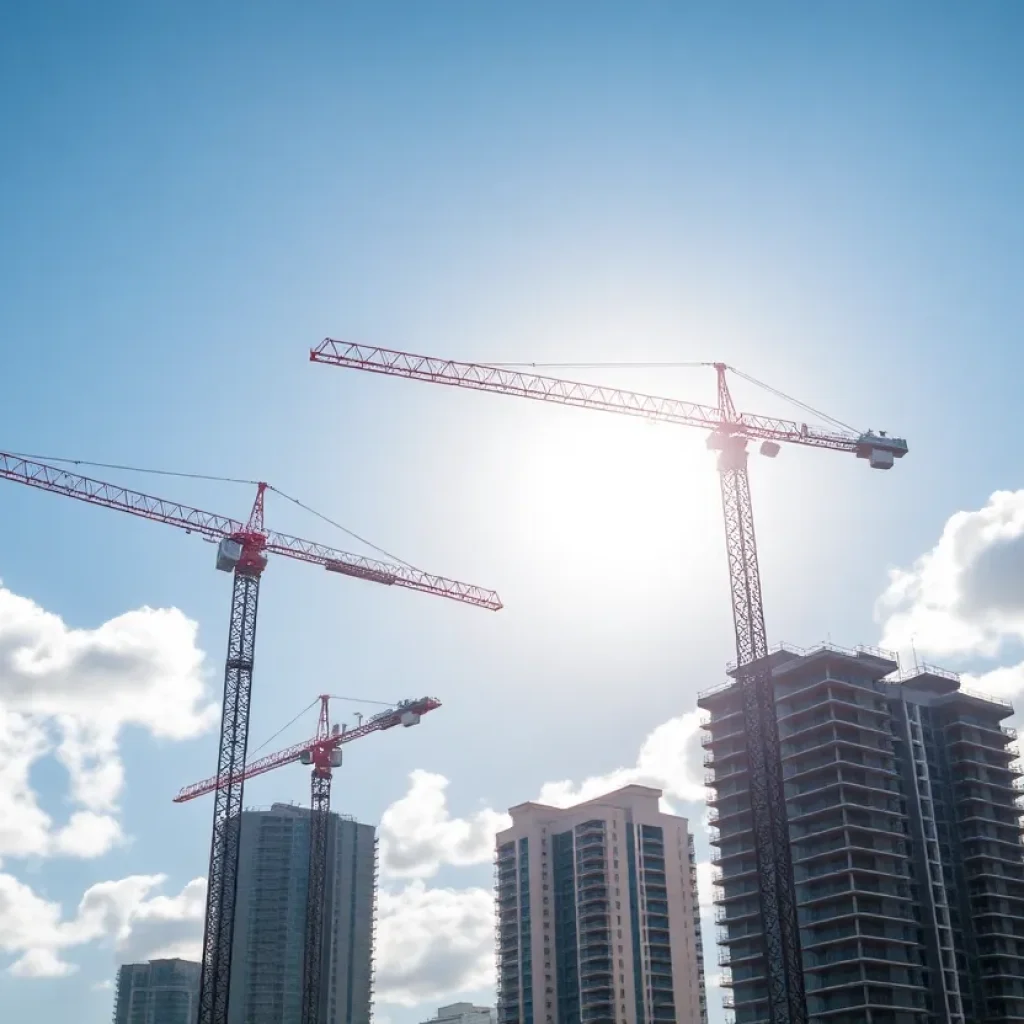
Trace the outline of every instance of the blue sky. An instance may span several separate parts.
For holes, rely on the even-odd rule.
[[[0,448],[268,480],[419,566],[499,589],[508,607],[499,616],[274,562],[262,590],[252,737],[260,743],[322,691],[386,699],[434,693],[446,704],[419,729],[354,745],[335,787],[335,806],[374,823],[408,792],[413,769],[437,802],[442,776],[450,819],[430,822],[434,871],[387,879],[395,921],[438,898],[449,911],[490,884],[478,843],[489,817],[563,779],[580,783],[632,765],[651,731],[694,709],[695,691],[718,682],[732,642],[716,483],[700,437],[683,431],[310,366],[305,353],[325,335],[480,361],[724,360],[847,421],[905,434],[912,454],[890,475],[832,455],[795,450],[753,472],[770,636],[799,644],[909,642],[975,674],[1001,667],[1003,692],[1015,693],[1022,632],[1016,591],[997,590],[978,634],[946,628],[965,611],[941,586],[969,579],[961,545],[937,545],[948,520],[989,542],[1020,536],[1019,495],[990,506],[990,493],[1019,487],[1024,456],[1013,435],[1021,372],[1024,130],[1020,117],[1024,12],[1018,3],[483,4],[440,1],[430,4],[29,4],[0,10],[0,335],[5,341]],[[14,1018],[57,1024],[73,1000],[83,1024],[109,1020],[111,992],[97,988],[152,926],[189,928],[186,901],[155,911],[206,869],[209,805],[171,806],[176,789],[211,772],[215,738],[199,729],[200,697],[191,738],[161,735],[160,683],[116,739],[125,781],[110,804],[125,838],[98,856],[0,854],[9,891],[61,907],[66,978],[0,977],[0,1002]],[[145,606],[180,610],[160,656],[192,648],[183,620],[196,622],[205,667],[180,672],[218,689],[231,581],[213,570],[213,549],[166,529],[4,484],[0,578],[10,591],[85,631]],[[44,730],[28,781],[39,805],[59,826],[77,807],[67,766],[52,756],[60,714],[12,704],[10,679],[0,680],[0,707]],[[246,487],[106,473],[134,486],[242,518],[252,499]],[[699,370],[618,371],[591,378],[711,402],[714,381]],[[87,928],[77,904],[95,884],[161,874],[166,881],[116,890],[120,918]],[[31,937],[9,899],[0,903],[0,968],[57,940]],[[404,1001],[379,1007],[394,1024],[418,1021],[453,992],[407,977]],[[355,542],[271,496],[269,524],[346,548]],[[306,797],[307,775],[297,767],[268,776],[246,791],[252,804]],[[740,407],[775,412],[775,398],[737,385]],[[468,979],[478,950],[452,947]],[[697,824],[703,807],[678,797],[674,805]],[[58,684],[88,710],[71,676]]]

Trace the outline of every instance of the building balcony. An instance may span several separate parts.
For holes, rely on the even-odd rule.
[[[819,922],[801,928],[801,946],[805,957],[812,951],[829,949],[837,943],[866,939],[872,942],[881,942],[888,945],[897,944],[915,948],[919,947],[916,925],[884,923],[874,918],[865,917],[855,922],[852,917],[847,917],[839,924],[832,926]]]
[[[717,833],[721,841],[732,841],[744,836],[752,831],[752,820],[745,816],[733,816],[723,821],[721,825],[714,823],[709,823],[708,830],[709,837]]]
[[[726,765],[730,766],[741,764],[745,767],[747,763],[747,752],[744,746],[733,749],[722,749],[717,747],[713,750],[705,752],[703,762],[705,767],[714,766],[721,776],[725,772],[719,772],[719,766]]]
[[[1000,830],[1004,834],[1020,834],[1024,829],[1016,817],[1009,815],[994,816],[989,808],[975,806],[961,809],[958,819],[961,826],[961,835],[965,838],[974,834],[974,828],[987,828]]]
[[[911,922],[916,920],[910,903],[904,904],[893,899],[885,898],[873,902],[859,898],[855,906],[852,899],[840,900],[831,905],[798,908],[798,923],[802,927],[831,922],[840,922],[849,919],[870,917],[888,920]]]
[[[746,758],[732,759],[720,764],[715,761],[714,753],[706,752],[703,757],[703,764],[708,770],[705,777],[707,783],[714,785],[732,779],[740,779],[748,774],[749,768]]]
[[[855,829],[862,833],[907,838],[904,823],[900,818],[879,815],[871,819],[853,818],[849,816],[834,816],[810,821],[804,825],[790,823],[791,842],[794,846],[794,860],[813,855],[813,848],[818,841],[837,834],[844,835],[847,829]],[[830,851],[843,846],[846,842],[845,837],[841,843],[821,848]]]
[[[834,751],[837,747],[875,757],[894,757],[894,751],[890,740],[858,727],[840,728],[839,723],[834,723],[832,730],[810,736],[801,742],[788,741],[780,743],[780,757],[784,763],[817,752]]]
[[[716,895],[713,902],[716,906],[721,905],[726,905],[731,902],[755,895],[760,894],[760,885],[756,884],[747,884],[740,886],[735,886],[729,883],[726,883],[723,891]]]
[[[715,908],[714,919],[717,924],[723,925],[755,918],[760,918],[760,908],[759,903],[721,905]]]
[[[755,858],[749,860],[735,861],[731,863],[728,870],[724,872],[722,868],[716,865],[712,868],[712,879],[713,885],[722,885],[726,880],[730,882],[748,878],[757,874],[759,870]]]
[[[877,1008],[890,1008],[924,1014],[928,1012],[924,993],[914,988],[903,989],[898,987],[866,984],[862,983],[859,987],[827,995],[809,995],[807,1002],[809,1014],[814,1015],[832,1014],[842,1010],[854,1010],[864,1015],[860,1020],[867,1020],[867,1012]]]
[[[847,882],[825,886],[821,888],[808,885],[802,886],[803,892],[798,893],[797,906],[813,906],[831,900],[837,896],[849,894],[860,896],[874,896],[903,901],[912,901],[909,885],[889,885],[873,884],[870,878],[851,878]]]
[[[742,717],[744,711],[738,703],[735,707],[725,707],[714,713],[706,713],[701,716],[700,725],[701,729],[706,729],[733,718],[738,717]]]
[[[861,733],[876,737],[883,737],[887,747],[891,740],[891,735],[884,721],[879,721],[876,716],[865,714],[861,716],[845,714],[833,710],[832,713],[818,715],[811,719],[794,720],[785,728],[780,730],[780,742],[784,744],[794,742],[825,730],[825,734],[829,736],[834,734],[834,727],[841,733],[849,733],[861,739]],[[870,742],[881,742],[876,739]]]
[[[1020,860],[1011,863],[1007,863],[995,861],[991,862],[982,861],[969,867],[967,873],[969,882],[976,880],[997,880],[1024,885],[1024,861]]]
[[[899,775],[896,769],[894,756],[867,754],[854,750],[845,750],[832,745],[826,745],[823,756],[812,758],[803,758],[799,755],[783,763],[783,776],[787,783],[797,779],[809,778],[817,774],[850,767],[877,776],[898,780]]]
[[[745,729],[742,717],[738,715],[734,720],[701,733],[700,741],[702,746],[708,749],[721,742],[745,736]]]
[[[835,687],[809,696],[804,700],[797,700],[790,694],[779,700],[779,712],[778,719],[781,724],[814,712],[832,708],[848,709],[855,713],[866,713],[888,720],[890,712],[885,702],[864,693],[860,690]]]
[[[712,806],[708,813],[707,820],[708,824],[715,825],[737,818],[745,816],[750,816],[752,812],[749,805],[741,805],[722,808],[719,806]]]
[[[738,801],[744,806],[749,807],[750,797],[749,787],[745,785],[738,789],[731,789],[727,792],[722,792],[722,789],[710,788],[706,790],[705,804],[709,807],[718,807],[720,810],[731,801]]]
[[[730,679],[722,683],[698,692],[697,705],[714,714],[714,706],[723,707],[721,701],[723,696],[730,690],[738,693],[739,687],[735,680]]]
[[[755,853],[755,849],[752,843],[740,844],[720,840],[722,846],[711,849],[711,862],[722,865],[722,871],[728,874],[732,869],[731,863],[727,868],[727,862],[733,861],[738,857]]]
[[[757,938],[763,938],[760,917],[759,913],[743,920],[722,925],[716,929],[716,945],[728,947],[738,942],[744,942]]]

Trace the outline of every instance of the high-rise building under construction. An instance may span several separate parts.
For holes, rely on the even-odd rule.
[[[498,1024],[702,1024],[706,1021],[701,938],[692,843],[685,819],[659,811],[660,790],[634,784],[565,810],[533,802],[512,807],[512,826],[496,836],[496,878],[498,986]]]
[[[957,675],[925,666],[901,675],[893,655],[872,648],[843,650],[829,645],[806,651],[780,649],[769,656],[782,762],[769,768],[780,773],[784,786],[810,1024],[1003,1024],[1024,1020],[1024,849],[1020,819],[1021,774],[1013,730],[1001,724],[1013,711],[1007,702],[960,687]],[[735,1024],[769,1022],[766,964],[750,796],[750,780],[739,686],[734,680],[701,695],[698,703],[710,713],[704,738],[712,811],[719,954]]]
[[[243,811],[241,823],[241,853],[233,947],[229,1016],[230,1024],[292,1024],[300,1020],[309,858],[310,810],[287,804],[275,804],[268,810]],[[376,885],[376,829],[331,812],[328,836],[322,959],[321,1024],[369,1024],[372,995],[372,966]]]
[[[197,1017],[200,973],[200,963],[173,958],[152,960],[146,963],[125,964],[120,967],[117,976],[113,1024],[194,1024]]]

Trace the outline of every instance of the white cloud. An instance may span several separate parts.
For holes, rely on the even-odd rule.
[[[36,948],[26,952],[10,966],[9,973],[15,977],[28,978],[52,978],[63,977],[75,972],[77,968],[73,965],[61,960],[52,949]]]
[[[379,897],[377,930],[376,985],[377,998],[383,1002],[409,1006],[493,987],[495,982],[493,953],[494,909],[492,892],[479,888],[457,890],[425,887],[421,881],[415,881],[397,892],[382,891]]]
[[[447,779],[441,775],[418,770],[411,773],[408,793],[384,810],[380,828],[382,870],[386,876],[401,878],[426,878],[434,876],[443,864],[459,866],[487,863],[493,855],[495,833],[509,826],[509,815],[486,807],[467,818],[452,817],[446,804]],[[577,784],[567,780],[544,783],[537,800],[555,806],[565,806],[594,798],[631,783],[661,788],[668,798],[687,802],[704,801],[704,786],[700,780],[702,757],[699,742],[699,712],[691,712],[659,725],[645,738],[633,767],[621,767],[607,774],[589,777]]]
[[[447,809],[445,791],[449,783],[443,775],[415,769],[410,775],[410,788],[406,795],[387,807],[382,816],[380,828],[381,864],[387,874],[393,877],[425,878],[434,875],[443,863],[463,866],[487,862],[492,856],[495,832],[509,826],[508,816],[486,808],[468,819],[452,818]]]
[[[144,960],[159,955],[176,955],[180,949],[195,953],[204,906],[205,880],[196,878],[174,896],[169,897],[157,892],[166,880],[164,875],[141,875],[95,884],[84,893],[73,918],[65,919],[60,905],[37,895],[29,886],[8,874],[0,873],[0,951],[17,957],[8,967],[9,973],[21,977],[60,977],[78,969],[61,955],[67,950],[94,942],[105,942],[114,948],[120,960]]]
[[[1010,698],[1024,691],[1024,661],[1015,665],[998,667],[989,671],[978,674],[965,673],[961,675],[961,686],[985,692],[997,697]]]
[[[116,814],[125,776],[119,754],[119,739],[124,728],[141,727],[154,737],[175,740],[196,736],[216,722],[216,709],[207,699],[202,673],[203,655],[196,643],[197,626],[179,611],[143,608],[120,615],[94,629],[70,629],[60,618],[0,585],[0,856],[63,855],[96,858],[124,838]],[[32,765],[52,755],[68,772],[67,798],[73,809],[67,822],[58,826],[40,806],[29,782]]]
[[[55,853],[82,858],[95,858],[122,842],[124,838],[119,821],[112,816],[100,814],[90,811],[76,811],[71,816],[67,824],[53,835],[50,850]]]
[[[175,896],[156,895],[138,904],[127,929],[118,936],[117,949],[121,957],[130,962],[139,962],[155,958],[180,958],[199,961],[202,953],[202,923],[204,918],[207,887],[206,878],[196,878],[190,882]]]
[[[995,656],[1005,641],[1024,639],[1024,490],[995,492],[982,509],[957,512],[948,519],[936,544],[908,569],[892,570],[888,586],[877,603],[876,616],[883,625],[881,645],[905,652],[913,645],[920,653],[936,657]]]
[[[637,784],[662,789],[666,797],[686,802],[703,802],[705,797],[704,784],[700,780],[701,753],[699,743],[700,712],[694,711],[672,719],[656,727],[642,743],[635,766],[618,769],[607,774],[587,778],[577,785],[568,780],[544,783],[538,798],[540,802],[562,807],[595,798],[626,785]]]
[[[49,747],[46,733],[41,723],[9,711],[0,702],[0,855],[25,856],[46,854],[51,842],[49,817],[38,805],[30,783],[30,771],[34,763],[46,754]]]
[[[697,877],[699,904],[702,911],[713,906],[713,900],[716,894],[715,887],[713,867],[710,861],[702,861],[697,863]]]

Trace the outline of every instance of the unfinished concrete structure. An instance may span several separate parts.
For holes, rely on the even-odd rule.
[[[961,688],[956,674],[925,666],[899,676],[894,656],[871,647],[847,650],[827,645],[809,651],[781,647],[770,655],[782,763],[773,766],[783,780],[794,871],[809,1020],[813,1024],[999,1024],[1024,1020],[1024,849],[1017,801],[1022,787],[1014,731],[1001,724],[1013,711],[1007,702]],[[698,703],[710,712],[704,727],[715,867],[719,954],[735,1024],[768,1022],[765,955],[758,896],[758,867],[752,833],[748,765],[739,687],[734,680],[701,695]]]

